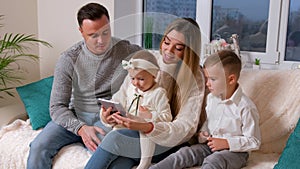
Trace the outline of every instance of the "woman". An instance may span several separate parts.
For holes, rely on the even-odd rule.
[[[146,136],[156,143],[155,155],[152,161],[157,162],[176,150],[183,144],[187,142],[195,133],[197,129],[204,95],[204,81],[199,64],[199,58],[201,43],[200,30],[198,25],[194,20],[187,18],[175,19],[167,28],[160,44],[160,55],[158,61],[160,67],[162,71],[159,80],[160,85],[166,89],[170,102],[173,118],[173,122],[147,122],[142,119],[131,117],[123,117],[116,113],[110,115],[110,108],[103,112],[101,118],[104,123],[112,125],[121,124],[129,129],[116,130],[107,134],[100,145],[94,153],[86,166],[87,169],[92,168],[131,168],[139,162],[140,152],[139,135],[137,131],[144,132]],[[120,88],[127,88],[130,79],[128,77]]]

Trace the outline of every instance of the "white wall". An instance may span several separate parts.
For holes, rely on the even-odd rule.
[[[97,0],[93,1],[85,0],[78,1],[70,0],[43,0],[38,2],[38,33],[40,39],[45,39],[53,45],[53,48],[40,47],[40,54],[41,58],[40,63],[40,73],[41,77],[46,77],[53,74],[54,68],[57,60],[61,52],[62,52],[78,41],[83,39],[78,29],[77,18],[77,12],[80,7],[90,2],[97,2],[105,6],[109,11],[112,30],[112,35],[130,40],[132,43],[141,44],[141,36],[135,36],[137,32],[141,32],[142,26],[138,27],[135,25],[141,25],[140,21],[141,11],[137,11],[138,7],[142,5],[142,1],[138,0]],[[138,13],[138,15],[132,15]]]
[[[114,1],[110,0],[99,0],[95,1],[83,0],[79,1],[69,0],[39,0],[38,3],[38,22],[39,38],[46,40],[52,44],[53,48],[40,47],[40,54],[41,58],[40,63],[40,73],[41,77],[46,77],[53,74],[55,65],[58,58],[61,52],[62,52],[78,41],[82,40],[81,34],[78,29],[77,18],[77,12],[79,8],[87,3],[92,2],[96,2],[100,3],[106,7],[109,11],[110,17],[114,19]]]
[[[2,38],[5,33],[12,33],[16,34],[19,33],[23,33],[29,35],[29,34],[33,34],[37,37],[38,32],[37,21],[37,14],[36,12],[37,8],[36,4],[36,0],[25,0],[27,1],[19,0],[0,0],[0,15],[4,15],[4,19],[0,21],[0,22],[4,26],[0,28],[0,38],[1,36]],[[38,63],[30,62],[25,62],[23,63],[22,63],[26,69],[26,71],[30,73],[31,74],[25,74],[26,78],[27,76],[31,79],[35,80],[39,78],[39,68]],[[34,54],[38,54],[38,47],[36,46],[32,46],[32,50],[28,52],[30,52]]]
[[[4,19],[0,21],[0,22],[4,26],[0,28],[0,38],[6,33],[23,33],[28,35],[33,34],[37,36],[38,32],[37,19],[37,0],[0,0],[0,15],[4,15]],[[24,69],[26,73],[23,74],[24,79],[23,84],[25,84],[39,79],[40,75],[39,64],[35,62],[29,61],[31,62],[22,62],[21,64]],[[4,99],[0,99],[0,107],[16,100],[19,97],[11,98],[13,97],[8,97]],[[38,55],[38,46],[32,46],[32,51],[27,51]]]
[[[114,27],[114,35],[122,39],[126,39],[133,43],[140,45],[142,44],[142,38],[141,34],[142,30],[142,17],[143,19],[142,12],[142,7],[143,1],[139,0],[115,0],[114,9],[114,19],[113,23]]]

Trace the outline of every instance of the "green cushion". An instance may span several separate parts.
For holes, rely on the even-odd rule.
[[[277,164],[274,167],[274,169],[300,169],[300,163],[299,165],[300,159],[300,121],[299,119],[296,127],[294,131],[290,135],[285,148],[284,149],[279,159]]]
[[[52,86],[53,80],[53,76],[51,76],[41,80],[19,87],[16,88],[17,91],[21,99],[24,104],[26,110],[31,122],[32,126],[33,129],[36,130],[43,127],[51,120],[49,112],[49,107],[50,97]]]

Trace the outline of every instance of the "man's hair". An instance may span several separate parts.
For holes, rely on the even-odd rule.
[[[104,6],[97,3],[89,3],[80,8],[77,14],[77,20],[80,27],[82,26],[82,23],[84,19],[88,19],[94,21],[101,18],[104,14],[108,19],[109,21],[109,18],[110,20],[108,11]]]
[[[207,68],[215,65],[219,63],[222,65],[225,71],[230,74],[235,74],[239,79],[241,68],[241,61],[239,57],[233,51],[229,50],[222,50],[218,52],[213,54],[208,57],[207,58],[204,63],[204,68]]]

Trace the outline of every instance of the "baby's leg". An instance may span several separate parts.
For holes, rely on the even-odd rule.
[[[150,166],[153,154],[154,154],[155,147],[155,143],[153,142],[143,134],[140,131],[140,138],[141,154],[141,159],[139,164],[137,168],[138,169],[146,169]]]

